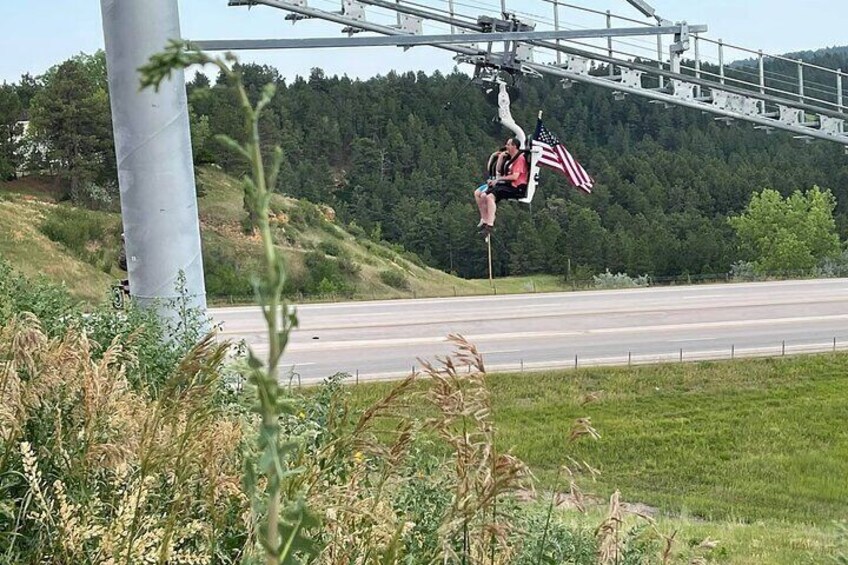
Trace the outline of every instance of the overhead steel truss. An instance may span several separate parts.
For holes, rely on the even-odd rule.
[[[627,0],[645,15],[656,18],[659,25],[621,28],[612,27],[610,13],[606,12],[606,28],[567,30],[560,27],[558,7],[566,4],[560,0],[541,0],[554,6],[554,30],[537,31],[535,23],[523,21],[507,11],[505,0],[501,0],[501,13],[496,16],[460,17],[449,0],[450,10],[437,10],[409,0],[342,0],[340,11],[328,11],[309,6],[307,0],[230,0],[231,7],[263,5],[287,11],[289,20],[319,19],[340,24],[349,36],[361,32],[374,32],[384,37],[373,37],[194,41],[197,47],[210,50],[328,48],[390,45],[407,48],[419,45],[427,45],[454,52],[458,61],[476,65],[479,73],[481,69],[538,75],[551,75],[570,82],[591,84],[614,91],[617,98],[630,94],[670,105],[683,106],[715,114],[721,120],[742,120],[766,130],[785,130],[804,140],[820,139],[848,145],[845,123],[848,119],[843,101],[843,73],[797,61],[798,75],[792,92],[767,85],[763,53],[741,49],[759,56],[759,77],[756,82],[727,77],[723,55],[726,44],[701,37],[707,26],[671,22],[661,19],[643,0]],[[647,35],[657,36],[657,60],[646,62],[613,50],[613,38]],[[836,87],[832,101],[805,93],[804,68],[832,74]],[[719,73],[702,71],[698,41],[718,45]],[[368,21],[366,6],[396,13],[397,25],[385,25]],[[575,46],[574,41],[584,38],[607,38],[607,49],[603,50]],[[451,34],[424,34],[424,22],[451,25]],[[556,63],[534,62],[534,52],[556,54]],[[663,52],[662,36],[673,35],[667,57]],[[695,54],[684,63],[682,58],[694,40]],[[602,76],[594,70],[598,63],[606,65],[609,73]],[[503,49],[494,48],[493,44],[503,42]]]

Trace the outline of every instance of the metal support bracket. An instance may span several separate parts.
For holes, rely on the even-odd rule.
[[[797,125],[803,123],[804,119],[804,110],[782,105],[778,105],[780,116],[779,121],[791,125]]]
[[[423,34],[423,20],[418,17],[403,14],[401,17],[401,22],[398,29],[408,34],[415,35],[419,35]]]
[[[673,95],[683,100],[695,100],[695,85],[687,82],[676,79],[672,79],[671,83]]]
[[[629,69],[626,67],[621,67],[621,74],[615,77],[621,82],[622,86],[628,86],[631,88],[642,88],[642,71],[638,71],[635,69]]]
[[[719,90],[713,90],[712,95],[712,101],[713,105],[719,108],[748,116],[760,115],[762,112],[762,105],[760,100],[739,95]]]
[[[363,22],[366,21],[366,14],[364,5],[355,0],[343,0],[342,5],[342,11],[338,13],[346,18],[359,22]],[[341,31],[349,36],[364,31],[362,28],[351,26],[346,26]]]
[[[311,19],[312,16],[295,13],[289,13],[283,18],[287,21],[291,21],[293,24],[301,20]],[[308,7],[307,0],[291,0],[292,4],[297,7],[304,8]]]
[[[565,63],[564,68],[571,72],[583,75],[588,75],[590,68],[590,63],[588,59],[573,55],[568,55]]]
[[[820,131],[834,135],[843,135],[845,132],[845,122],[844,120],[823,115],[819,115]]]

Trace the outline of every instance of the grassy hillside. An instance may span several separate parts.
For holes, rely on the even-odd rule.
[[[415,256],[385,242],[375,243],[354,225],[349,232],[336,224],[333,209],[276,194],[272,202],[274,232],[277,241],[287,258],[290,272],[287,293],[296,299],[358,299],[491,293],[488,281],[467,281],[428,267]],[[34,177],[0,184],[0,255],[29,277],[42,274],[52,281],[65,283],[74,296],[91,303],[102,300],[111,282],[123,276],[116,267],[121,228],[119,214],[86,210],[58,201],[56,186],[51,179]],[[255,272],[261,256],[258,237],[244,232],[242,226],[245,218],[239,181],[215,168],[200,169],[197,179],[207,290],[212,302],[250,302],[253,297],[250,274]],[[498,281],[499,292],[529,292],[562,289],[557,277],[512,278]]]
[[[65,284],[73,295],[87,302],[96,302],[103,299],[111,281],[119,276],[116,268],[113,273],[108,264],[110,256],[113,264],[117,255],[117,243],[120,233],[119,215],[93,212],[57,204],[50,183],[42,179],[27,179],[13,183],[0,184],[0,255],[29,278],[43,276],[52,281]]]

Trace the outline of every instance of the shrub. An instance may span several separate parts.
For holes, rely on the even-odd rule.
[[[563,563],[572,563],[576,565],[595,565],[597,561],[597,542],[592,531],[581,527],[564,523],[558,516],[548,517],[548,508],[537,507],[529,509],[522,517],[521,528],[527,534],[515,561],[516,565],[557,565]]]
[[[204,254],[203,261],[206,291],[209,296],[218,297],[234,296],[242,298],[253,296],[253,286],[248,274],[235,261],[220,250],[210,246],[204,246],[203,250]]]
[[[347,231],[356,238],[359,239],[367,238],[367,235],[365,231],[359,224],[352,220],[347,226]]]
[[[402,271],[395,269],[387,269],[389,270],[384,270],[379,273],[380,280],[387,285],[400,290],[406,290],[410,287],[406,277]]]
[[[50,283],[44,278],[31,281],[14,271],[6,261],[0,258],[0,325],[7,323],[17,314],[25,312],[31,313],[41,320],[47,334],[51,337],[61,334],[67,326],[72,316],[76,313],[75,302],[65,288]]]
[[[837,278],[848,277],[848,250],[844,250],[839,256],[832,258],[827,258],[814,270],[813,275],[818,278]]]
[[[648,275],[644,275],[634,278],[624,273],[620,273],[612,274],[608,269],[604,274],[593,276],[594,287],[598,289],[611,289],[624,288],[647,287],[650,281]]]
[[[319,251],[307,253],[304,260],[307,274],[305,289],[308,293],[321,295],[340,294],[349,296],[353,294],[355,288],[347,279],[341,268],[339,261],[333,258],[329,258]]]
[[[117,182],[111,180],[101,184],[90,182],[83,182],[77,189],[70,192],[70,199],[75,205],[97,210],[102,210],[113,211],[117,209],[119,204],[119,190]]]
[[[756,264],[752,262],[744,261],[739,260],[731,265],[730,275],[733,280],[739,282],[748,282],[762,280],[764,278],[758,271]]]
[[[324,254],[335,257],[339,257],[345,253],[344,251],[338,243],[338,242],[330,240],[322,240],[318,246],[318,250],[322,251]]]

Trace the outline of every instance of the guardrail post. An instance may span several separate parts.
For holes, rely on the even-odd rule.
[[[657,43],[658,63],[658,67],[661,71],[663,68],[663,44],[662,35],[657,34]],[[659,74],[659,87],[660,89],[664,88],[664,76]]]
[[[762,50],[759,50],[759,77],[760,93],[765,93],[765,84],[764,63],[764,59]]]
[[[607,39],[607,53],[609,58],[613,58],[614,54],[613,47],[613,40],[611,35]],[[607,9],[606,14],[606,25],[607,29],[612,29],[612,22],[611,11]],[[608,76],[613,77],[614,75],[614,65],[611,63],[609,63]]]
[[[732,344],[731,349],[731,359],[734,359],[735,357],[735,344]]]
[[[695,77],[700,79],[701,75],[701,66],[699,49],[700,45],[700,39],[698,34],[695,34],[694,41],[694,48],[695,70]],[[701,86],[698,84],[696,84],[695,89],[695,94],[696,98],[700,98],[702,93],[701,92]]]
[[[784,356],[785,356],[785,340],[783,340],[782,343],[782,350],[781,355]]]

